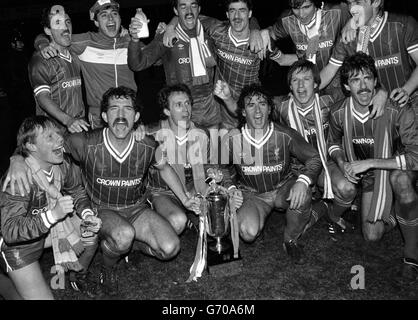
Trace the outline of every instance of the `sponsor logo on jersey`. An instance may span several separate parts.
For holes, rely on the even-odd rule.
[[[184,45],[180,43],[181,44],[177,44],[179,45],[177,46],[179,50],[183,50],[185,46]]]
[[[129,187],[136,186],[140,184],[141,184],[141,178],[138,178],[130,180],[113,179],[109,179],[97,178],[96,181],[99,184],[110,187]]]
[[[387,67],[399,65],[401,64],[401,58],[399,53],[395,55],[392,55],[380,58],[375,60],[375,65],[377,69],[385,68]]]
[[[246,175],[258,175],[264,173],[278,173],[282,171],[283,169],[283,163],[280,163],[276,165],[266,166],[241,166],[242,172]]]
[[[353,138],[352,140],[354,144],[363,145],[373,145],[374,143],[374,139],[372,138]]]
[[[81,86],[81,79],[77,78],[79,79],[75,79],[67,81],[61,83],[61,87],[64,89],[78,86]]]
[[[188,57],[184,57],[186,58],[179,58],[178,61],[179,64],[190,64],[190,58]]]
[[[233,62],[245,65],[253,65],[255,61],[255,59],[251,59],[242,57],[227,53],[219,49],[217,49],[218,55],[225,59],[230,61]]]
[[[319,49],[329,48],[333,46],[334,42],[333,40],[327,40],[319,43]],[[306,51],[308,46],[307,44],[301,43],[297,43],[296,46],[297,50],[304,51]]]
[[[304,129],[305,133],[307,136],[316,135],[317,131],[316,133],[316,128],[314,127],[312,127],[308,129]],[[324,123],[323,125],[324,131],[327,127],[328,129],[329,124],[328,123]]]

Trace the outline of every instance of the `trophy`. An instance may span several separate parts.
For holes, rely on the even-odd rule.
[[[218,184],[223,178],[220,171],[215,173],[209,169],[209,177],[205,180],[209,185],[204,195],[199,195],[201,200],[201,208],[199,216],[199,236],[195,259],[190,271],[191,275],[187,281],[196,280],[196,278],[201,276],[202,271],[206,268],[209,274],[213,276],[228,276],[236,274],[240,272],[242,267],[242,259],[239,250],[239,237],[235,206],[232,198],[228,195],[228,190]]]

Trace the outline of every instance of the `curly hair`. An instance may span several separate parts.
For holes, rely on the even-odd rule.
[[[159,91],[158,94],[157,98],[158,104],[160,108],[160,119],[164,120],[168,118],[168,116],[164,113],[164,109],[170,110],[169,102],[169,99],[171,94],[177,92],[181,92],[187,94],[190,100],[191,105],[193,104],[193,100],[191,92],[188,86],[184,84],[177,84],[170,86],[166,86]]]
[[[140,107],[139,106],[137,100],[136,91],[130,88],[124,86],[121,86],[117,87],[112,87],[110,88],[103,94],[101,104],[101,112],[107,112],[109,106],[109,102],[110,98],[114,97],[115,98],[122,98],[131,99],[133,107],[135,111],[135,112],[139,112]]]
[[[357,52],[351,56],[347,57],[344,61],[340,70],[340,74],[341,86],[346,96],[348,93],[343,85],[348,85],[348,79],[352,76],[360,72],[369,73],[373,75],[375,79],[378,79],[378,75],[374,59],[370,56],[362,52]],[[379,81],[376,88],[380,88]]]
[[[262,86],[258,84],[252,84],[244,87],[242,90],[237,102],[237,110],[238,116],[240,120],[242,126],[246,121],[244,115],[243,117],[243,112],[245,109],[246,104],[246,100],[256,96],[265,98],[269,108],[269,120],[271,120],[272,114],[272,110],[274,106],[273,98],[269,91]]]

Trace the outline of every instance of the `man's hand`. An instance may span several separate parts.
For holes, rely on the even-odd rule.
[[[90,214],[89,214],[85,216],[85,217],[81,222],[86,229],[87,230],[97,234],[99,231],[102,225],[102,220],[98,217],[94,215]]]
[[[142,124],[140,124],[134,132],[134,137],[136,141],[140,141],[144,139],[146,135],[146,130],[144,125]]]
[[[373,108],[370,113],[369,116],[370,119],[376,119],[383,115],[385,108],[385,107],[387,100],[388,95],[386,91],[382,89],[379,89],[375,96],[374,96],[372,100]]]
[[[264,29],[260,31],[260,35],[262,39],[263,43],[263,49],[265,50],[272,51],[271,46],[271,40],[270,36],[269,31],[268,29]]]
[[[356,176],[356,174],[350,162],[344,162],[344,175],[348,181],[354,184],[357,184],[360,178]]]
[[[242,206],[243,202],[243,198],[242,191],[235,188],[231,188],[233,189],[228,190],[228,193],[231,198],[232,198],[235,208],[235,210],[237,210]]]
[[[66,215],[72,212],[73,212],[74,206],[73,200],[71,196],[67,195],[62,197],[58,199],[55,206],[51,211],[53,217],[58,221],[66,217]]]
[[[296,209],[300,208],[300,207],[303,203],[307,201],[308,195],[308,188],[305,183],[298,181],[297,180],[293,186],[290,191],[288,198],[285,200],[290,201],[289,209],[295,210]]]
[[[131,37],[132,40],[136,42],[137,41],[139,41],[138,33],[139,33],[143,25],[143,24],[140,19],[133,17],[131,18],[131,22],[129,25],[129,33]]]
[[[403,88],[399,88],[395,89],[391,92],[390,99],[392,99],[392,101],[396,103],[401,107],[408,103],[409,99],[409,93]]]
[[[169,47],[169,48],[173,47],[176,41],[177,39],[178,41],[178,36],[174,26],[169,24],[170,25],[166,25],[165,32],[163,38],[163,42],[164,46]]]
[[[54,46],[50,45],[47,46],[40,50],[40,53],[43,58],[48,60],[49,59],[58,56],[59,52]]]
[[[232,98],[231,92],[229,86],[225,81],[219,80],[215,83],[214,94],[223,100],[228,100]]]
[[[201,200],[200,198],[196,196],[192,197],[188,196],[187,198],[182,201],[183,206],[187,209],[191,211],[193,211],[197,214],[200,214],[200,208]]]
[[[23,156],[13,156],[10,160],[10,164],[9,169],[2,187],[3,193],[6,189],[8,184],[10,183],[11,194],[15,196],[15,184],[17,183],[20,194],[22,197],[30,193],[30,186],[33,182],[32,181],[32,174],[31,170],[24,160]]]
[[[120,37],[124,37],[129,34],[129,30],[125,28],[122,26],[121,25]]]
[[[83,131],[88,131],[90,126],[91,125],[84,120],[82,119],[70,119],[72,120],[68,121],[66,125],[69,132],[72,133],[78,133]]]
[[[353,28],[353,24],[351,20],[351,18],[343,28],[341,34],[341,39],[344,44],[347,44],[355,40],[356,40],[357,34],[357,29]]]
[[[351,167],[351,169],[354,175],[359,175],[371,169],[373,164],[371,160],[370,159],[366,160],[354,161],[350,163]]]
[[[263,38],[262,38],[260,30],[251,30],[250,32],[249,45],[250,51],[254,53],[257,53],[258,57],[262,60],[265,58],[266,54],[266,49],[264,45]]]

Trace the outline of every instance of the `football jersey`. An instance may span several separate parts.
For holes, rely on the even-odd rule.
[[[155,163],[155,150],[157,146],[156,142],[150,137],[146,137],[141,141],[135,141],[133,134],[126,149],[120,152],[113,146],[109,138],[109,128],[103,128],[105,129],[69,135],[65,140],[65,148],[66,152],[70,153],[80,165],[83,175],[86,190],[91,199],[94,206],[102,208],[103,207],[117,210],[131,207],[142,200],[144,189],[144,183],[149,167]]]
[[[187,85],[191,91],[193,100],[192,113],[192,121],[197,124],[206,127],[214,126],[219,124],[221,120],[220,113],[220,105],[214,98],[213,89],[214,91],[214,83],[213,83],[215,68],[206,66],[206,71],[209,78],[209,82],[201,84],[193,84],[193,78],[191,70],[191,60],[189,56],[189,43],[179,39],[172,48],[165,47],[163,43],[163,34],[157,34],[149,44],[144,47],[140,42],[130,41],[128,51],[128,63],[130,68],[135,71],[140,71],[152,66],[160,57],[163,62],[167,85],[173,85],[183,83]],[[213,53],[212,43],[209,38],[208,44],[209,50]]]
[[[51,98],[58,106],[62,111],[74,118],[83,118],[85,114],[85,110],[82,98],[82,82],[80,74],[80,64],[77,57],[69,52],[67,56],[60,53],[58,56],[47,60],[43,58],[39,52],[35,52],[32,57],[29,64],[29,77],[33,90],[35,98],[42,92],[47,92]],[[41,107],[36,98],[36,115],[48,115]]]
[[[349,12],[348,7],[345,3],[337,4],[329,4],[325,3],[322,10],[320,27],[319,28],[319,47],[316,56],[316,64],[321,71],[328,63],[333,48],[337,42],[342,29],[345,25],[351,16]],[[304,32],[301,29],[298,20],[291,10],[286,10],[278,19],[274,25],[269,28],[271,37],[275,40],[281,39],[290,36],[296,48],[297,55],[300,56],[304,55],[308,46],[308,39]]]
[[[200,20],[208,35],[212,38],[215,48],[217,59],[217,67],[215,75],[215,81],[220,80],[227,82],[231,90],[232,97],[237,100],[243,87],[250,84],[259,83],[259,76],[260,60],[257,54],[251,52],[249,48],[249,38],[239,40],[233,34],[229,22],[224,22],[214,19],[205,17]]]
[[[165,155],[169,164],[174,164],[172,163],[183,165],[183,170],[185,178],[185,186],[188,191],[191,191],[194,187],[193,173],[190,159],[188,159],[192,147],[195,152],[199,147],[204,147],[203,143],[194,141],[194,138],[188,139],[191,131],[185,132],[185,136],[177,137],[171,129],[162,129],[163,125],[161,120],[157,126],[148,128],[148,134],[152,135],[157,142],[166,144],[162,149],[166,148]],[[170,190],[169,187],[162,178],[158,169],[154,167],[150,167],[148,174],[148,187],[149,187],[155,190]],[[203,154],[204,162],[205,166],[209,161],[210,144],[209,137],[209,133],[204,129],[193,126],[193,130],[198,130],[199,137],[202,132],[207,138],[207,154]],[[159,134],[161,129],[164,130],[170,130],[161,135]],[[179,154],[185,155],[180,157]],[[196,143],[200,143],[197,147]],[[195,137],[194,133],[191,134]]]
[[[418,25],[415,19],[409,16],[395,14],[384,12],[383,18],[370,36],[368,47],[369,54],[375,59],[375,64],[378,71],[379,80],[383,87],[390,92],[395,89],[403,86],[407,81],[411,75],[413,68],[409,54],[418,50]],[[357,48],[357,41],[346,44],[339,42],[334,49],[330,62],[338,67],[342,66],[343,62],[345,58],[354,54]]]
[[[245,125],[240,131],[237,129],[231,130],[230,133],[228,148],[230,156],[230,163],[234,164],[237,174],[237,182],[240,187],[248,188],[257,192],[262,193],[272,191],[278,187],[292,175],[291,166],[291,157],[296,158],[301,162],[305,164],[299,177],[303,176],[311,184],[316,183],[317,178],[322,169],[320,157],[317,151],[305,141],[301,135],[291,128],[276,124],[270,123],[269,128],[264,135],[254,139]]]
[[[316,149],[318,149],[317,142],[317,134],[315,124],[313,108],[313,103],[312,105],[304,109],[297,107],[297,109],[309,143]],[[274,98],[275,107],[273,111],[273,120],[287,126],[290,126],[289,113],[289,104],[290,100],[288,95],[284,96]],[[320,105],[323,123],[324,134],[325,138],[328,136],[329,122],[329,118],[330,108],[333,103],[333,99],[329,95],[320,96]]]
[[[405,164],[406,170],[416,170],[418,167],[418,128],[414,119],[414,112],[411,106],[406,106],[402,108],[398,108],[390,103],[387,103],[385,112],[388,112],[392,141],[393,154],[404,154]],[[352,140],[354,152],[358,160],[372,159],[375,158],[374,152],[375,144],[375,136],[377,120],[369,119],[369,112],[363,114],[354,109],[353,112],[353,125]],[[328,150],[330,155],[337,150],[343,150],[343,140],[345,124],[344,120],[346,103],[347,99],[336,104],[331,113],[330,119],[329,146]]]

